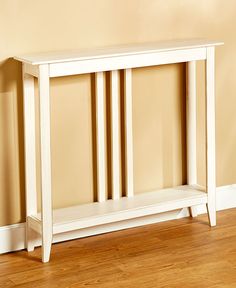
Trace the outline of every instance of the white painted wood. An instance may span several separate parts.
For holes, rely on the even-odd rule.
[[[39,73],[39,70],[38,65],[33,65],[26,63],[24,63],[24,72],[35,77],[38,77]]]
[[[187,62],[186,66],[187,70],[187,79],[186,84],[187,82],[186,105],[186,120],[187,152],[187,185],[193,185],[197,184],[197,150],[196,146],[197,136],[197,113],[196,90],[196,61],[190,61],[192,62]],[[196,207],[190,207],[190,214],[193,218],[197,216],[197,211]]]
[[[196,140],[197,128],[196,119],[197,115],[196,90],[196,61],[187,62],[187,81],[186,110],[187,140],[187,181],[189,185],[197,184],[197,157]]]
[[[52,240],[52,210],[51,171],[51,154],[50,131],[50,104],[49,81],[49,76],[48,65],[39,65],[39,87],[40,109],[40,129],[41,151],[41,181],[42,189],[41,193],[42,209],[42,241],[43,245],[42,254],[42,262],[48,262],[50,257],[51,246]]]
[[[42,234],[43,262],[49,261],[53,233],[62,233],[78,229],[87,229],[92,226],[109,224],[117,222],[164,212],[185,207],[193,207],[200,204],[208,204],[209,217],[211,226],[216,225],[215,188],[215,143],[214,94],[214,46],[223,43],[208,41],[182,41],[178,42],[159,43],[117,48],[101,49],[92,52],[86,51],[73,54],[58,53],[14,58],[27,64],[24,69],[32,75],[39,76],[40,115],[41,155],[42,205],[42,215],[28,215],[28,228]],[[196,126],[196,93],[195,60],[206,60],[207,105],[207,189],[208,195],[195,187],[189,186],[178,187],[134,196],[133,181],[133,156],[132,121],[132,87],[131,68],[182,62],[188,62],[188,79],[187,83],[188,93],[187,113],[188,123],[187,132],[188,154],[188,183],[196,184]],[[52,222],[51,181],[50,136],[50,110],[49,77],[95,72],[96,86],[96,111],[98,190],[98,203],[94,203],[77,207],[54,210],[54,226]],[[113,174],[113,200],[106,201],[105,130],[105,115],[104,78],[103,71],[111,71],[124,68],[125,108],[125,125],[126,173],[126,193],[128,197],[118,199],[117,185],[119,177],[117,169]],[[120,160],[117,156],[118,145],[117,128],[118,121],[115,103],[117,103],[117,71],[112,71],[112,78],[112,151],[113,164],[116,170]],[[35,160],[35,153],[32,149],[32,142],[27,135],[27,156],[28,170]],[[26,119],[27,132],[32,129],[34,121],[33,116],[32,102],[29,103]],[[24,85],[25,95],[33,94],[32,79],[24,73]],[[31,195],[27,199],[27,205],[32,205],[28,200]],[[192,208],[192,215],[196,214]],[[31,186],[31,182],[26,183]]]
[[[195,189],[195,187],[185,185],[167,189],[139,194],[132,197],[123,197],[118,200],[109,200],[100,203],[98,202],[92,203],[60,209],[55,209],[53,213],[53,222],[54,220],[53,231],[54,234],[104,224],[149,215],[196,205],[207,203],[207,193]],[[31,218],[32,220],[37,219],[37,221],[41,219],[41,214],[39,213]]]
[[[87,228],[58,234],[54,235],[53,239],[53,243],[56,243],[89,236],[130,228],[166,221],[177,219],[190,216],[185,208],[184,209],[180,209],[163,213],[157,214],[121,221]],[[10,252],[21,250],[26,248],[25,229],[25,223],[21,223],[12,225],[0,227],[0,254]],[[231,185],[217,187],[216,192],[217,207],[217,211],[227,209],[236,208],[236,183]],[[205,204],[198,206],[198,214],[202,214],[206,213],[206,205]],[[41,237],[38,235],[35,246],[41,246]]]
[[[172,51],[187,49],[202,48],[220,45],[224,43],[220,41],[213,41],[201,39],[188,39],[186,40],[164,41],[159,42],[131,44],[119,46],[103,47],[73,51],[61,51],[37,53],[13,57],[17,60],[28,63],[33,65],[46,64],[59,63],[63,62],[80,61],[90,59],[107,58],[112,57],[132,55],[138,55],[146,53],[150,53]]]
[[[120,197],[120,190],[121,192],[120,183],[120,148],[120,127],[119,106],[120,108],[119,99],[120,101],[119,94],[119,93],[118,71],[114,70],[112,71],[111,72],[111,82],[110,80],[111,86],[111,100],[110,98],[111,106],[111,146],[112,168],[112,199],[119,199]]]
[[[25,176],[26,214],[26,219],[28,219],[28,216],[33,215],[37,212],[37,202],[36,179],[36,155],[35,132],[35,107],[34,84],[34,77],[30,75],[25,73],[25,63],[23,66],[23,84],[24,106],[24,134],[25,156]],[[27,241],[27,251],[34,251],[34,241],[31,229],[27,222],[27,227],[26,231],[27,235],[26,237]]]
[[[132,71],[131,69],[127,69],[125,70],[124,71],[124,89],[125,93],[124,97],[125,97],[124,103],[125,129],[125,157],[126,161],[125,166],[126,196],[129,197],[133,197],[134,193],[134,189],[133,170],[133,118],[132,107],[133,109],[132,100]]]
[[[206,131],[207,153],[207,183],[208,203],[207,205],[209,218],[211,227],[216,225],[216,199],[215,192],[216,186],[215,163],[215,65],[214,61],[215,57],[215,49],[216,48],[212,47],[207,48],[206,71]]]
[[[28,225],[32,230],[36,232],[42,236],[42,222],[41,218],[39,219],[33,215],[29,217],[28,218]]]
[[[206,48],[197,48],[195,49],[191,49],[171,51],[158,52],[152,53],[134,54],[122,56],[113,57],[109,57],[94,59],[87,59],[78,61],[55,63],[50,64],[50,77],[56,77],[72,75],[88,73],[106,71],[125,69],[139,67],[146,67],[148,66],[178,63],[189,61],[200,60],[206,60]]]
[[[0,240],[1,238],[0,245],[0,254],[17,251],[20,250],[27,248],[27,243],[28,241],[27,236],[27,232],[26,223],[20,223],[16,224],[5,226],[0,227]],[[35,243],[36,247],[37,243]]]
[[[95,74],[96,102],[96,121],[97,143],[97,192],[98,202],[102,202],[106,200],[106,179],[105,156],[105,106],[104,83],[104,76],[103,72],[100,72]]]

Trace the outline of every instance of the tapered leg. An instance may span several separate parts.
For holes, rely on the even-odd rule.
[[[187,143],[187,181],[188,185],[197,185],[197,162],[196,139],[196,113],[197,109],[196,100],[196,61],[191,61],[187,63],[186,72],[187,76],[186,87],[187,92],[186,95],[186,121]],[[197,206],[193,207],[189,207],[191,217],[197,217]]]
[[[25,181],[26,185],[25,189],[26,195],[26,246],[28,251],[34,251],[34,237],[28,222],[28,218],[29,216],[37,214],[37,205],[36,182],[36,163],[35,130],[35,106],[34,83],[34,77],[30,75],[25,73],[24,64],[23,67],[23,81],[24,103],[24,134],[25,152]]]
[[[208,202],[207,206],[208,210],[209,221],[211,226],[216,226],[216,197],[215,193],[216,187],[215,164],[215,103],[214,72],[215,68],[214,67],[214,52],[216,48],[212,47],[207,48],[206,69],[206,122],[207,120],[206,127],[206,131],[207,153],[207,184]]]
[[[40,129],[41,151],[41,178],[42,192],[41,196],[42,208],[42,244],[42,261],[47,262],[49,261],[51,249],[53,228],[52,217],[52,207],[51,184],[51,170],[50,131],[50,105],[49,82],[49,76],[48,65],[39,65],[39,87],[40,109]]]

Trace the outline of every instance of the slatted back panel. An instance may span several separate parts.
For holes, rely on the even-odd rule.
[[[120,105],[119,72],[117,69],[110,72],[110,107],[111,117],[109,118],[111,130],[111,191],[112,199],[115,200],[121,198],[121,175],[120,171],[121,163],[121,158],[120,119]],[[102,202],[106,200],[106,153],[109,151],[105,151],[105,109],[104,73],[99,71],[96,75],[95,87],[96,95],[96,110],[97,154],[97,194],[98,202]],[[124,139],[125,143],[125,161],[124,165],[125,173],[125,196],[131,197],[134,195],[133,188],[133,144],[132,121],[132,69],[124,69],[124,111],[125,135]]]

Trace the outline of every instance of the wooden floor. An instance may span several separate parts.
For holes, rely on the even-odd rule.
[[[40,263],[40,248],[29,254],[24,251],[2,255],[0,257],[0,287],[33,287],[37,288],[44,287],[112,287],[138,288],[143,287],[182,287],[211,288],[236,287],[236,208],[222,212],[218,212],[218,226],[214,228],[209,228],[206,215],[194,219],[188,218],[160,223],[127,230],[71,241],[53,245],[51,262],[46,264]]]

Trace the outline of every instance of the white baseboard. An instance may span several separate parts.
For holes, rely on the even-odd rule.
[[[53,239],[53,243],[85,237],[120,230],[150,224],[181,218],[189,216],[188,209],[184,208],[186,209],[177,210],[154,215],[137,218],[114,223],[107,224],[94,227],[87,228],[75,231],[55,235]],[[25,223],[21,223],[12,225],[0,227],[0,254],[25,249]],[[236,184],[233,185],[218,187],[216,193],[216,203],[217,211],[232,208],[236,208]],[[206,205],[199,205],[197,209],[198,210],[198,214],[202,214],[206,213]],[[36,246],[40,246],[41,244],[40,239],[37,239]]]
[[[20,250],[25,248],[25,223],[19,223],[21,224],[17,224],[6,226],[0,227],[0,253],[4,253],[14,251]]]

